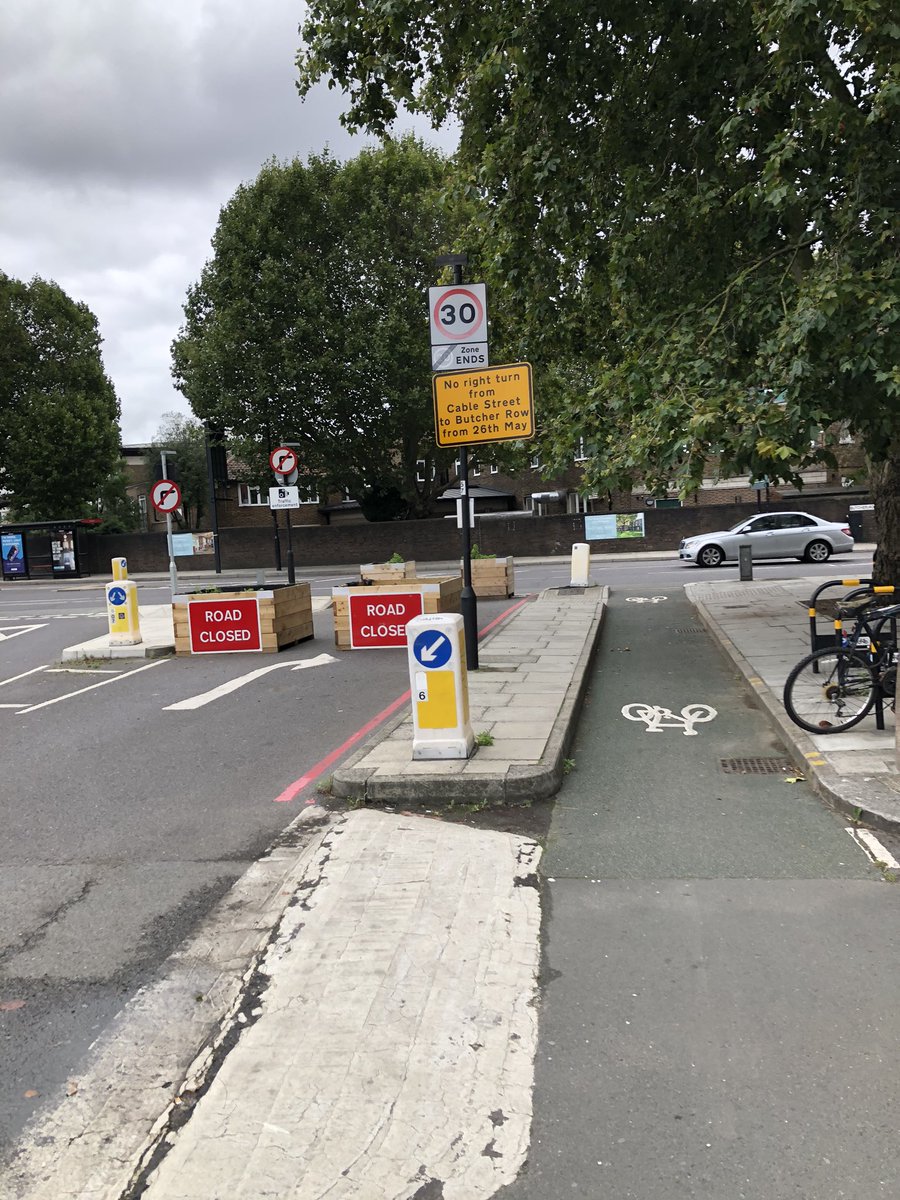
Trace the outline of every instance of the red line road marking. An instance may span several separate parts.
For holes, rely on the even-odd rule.
[[[295,799],[301,791],[316,780],[354,745],[371,732],[409,700],[411,693],[407,690],[326,756],[274,798],[275,803],[286,803]],[[531,597],[526,597],[503,612],[480,631],[479,638],[483,636],[501,621],[528,602]],[[314,803],[310,799],[307,804]]]

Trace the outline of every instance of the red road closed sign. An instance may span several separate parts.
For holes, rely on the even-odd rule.
[[[258,602],[256,598],[236,599],[208,599],[188,600],[188,617],[191,653],[213,653],[243,651],[262,651],[262,643]]]
[[[368,594],[362,593],[349,595],[349,610],[350,644],[352,648],[382,648],[406,646],[406,625],[409,620],[423,614],[423,598],[421,592]]]

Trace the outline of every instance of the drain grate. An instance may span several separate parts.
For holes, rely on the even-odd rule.
[[[706,631],[701,627],[687,626],[689,627],[673,627],[673,633],[681,635],[697,635],[702,634]]]
[[[773,757],[745,757],[719,760],[723,773],[736,774],[753,774],[764,775],[793,774],[795,769],[791,761],[785,758]]]

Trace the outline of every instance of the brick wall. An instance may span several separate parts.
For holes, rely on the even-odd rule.
[[[439,519],[422,521],[348,524],[328,527],[313,526],[294,528],[293,543],[296,566],[348,565],[387,560],[397,551],[405,558],[425,562],[452,560],[460,555],[460,536],[454,520]],[[484,552],[525,557],[569,555],[573,543],[585,541],[583,515],[532,517],[520,512],[477,518],[472,539]],[[677,549],[681,537],[726,528],[760,511],[755,504],[701,505],[672,509],[644,509],[646,536],[642,539],[591,541],[592,555]],[[126,556],[131,573],[167,570],[166,535],[154,532],[149,534],[99,535],[86,538],[86,567],[93,574],[108,575],[111,557]],[[271,526],[221,529],[222,566],[226,569],[272,569],[276,564]],[[847,521],[849,504],[843,499],[807,499],[800,503],[763,504],[762,511],[781,511],[799,508],[829,520]],[[213,570],[212,555],[177,559],[180,569]],[[875,541],[874,513],[863,513],[863,541]],[[280,532],[283,566],[286,561],[287,542],[283,519]]]

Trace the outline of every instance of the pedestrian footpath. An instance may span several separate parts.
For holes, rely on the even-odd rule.
[[[886,706],[884,731],[877,731],[874,714],[870,714],[856,727],[840,734],[810,735],[787,717],[781,697],[784,683],[791,668],[810,651],[807,605],[814,590],[825,581],[818,576],[786,581],[708,582],[687,584],[684,590],[709,631],[757,695],[795,756],[796,764],[812,779],[821,795],[847,815],[880,828],[900,828],[900,779],[897,774],[895,714]]]

